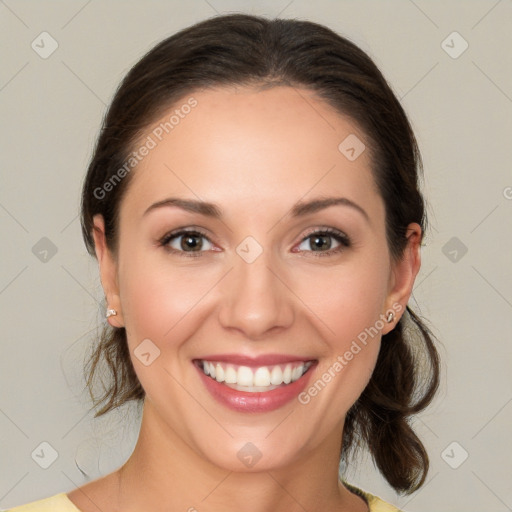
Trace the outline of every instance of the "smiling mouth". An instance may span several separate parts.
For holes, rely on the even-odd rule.
[[[212,379],[232,389],[240,391],[259,393],[273,390],[277,388],[284,387],[300,379],[309,369],[313,365],[314,361],[299,361],[275,365],[252,367],[217,361],[197,360],[196,363],[203,372]]]

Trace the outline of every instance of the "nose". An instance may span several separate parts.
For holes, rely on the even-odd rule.
[[[219,321],[225,329],[241,332],[246,339],[257,340],[263,339],[271,332],[276,332],[288,328],[294,320],[293,294],[287,286],[285,277],[272,267],[270,259],[264,251],[255,262],[248,263],[236,255],[233,269],[222,282],[221,299],[221,305],[219,311]]]

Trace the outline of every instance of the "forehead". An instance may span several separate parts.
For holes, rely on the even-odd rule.
[[[354,121],[340,114],[309,91],[290,87],[279,87],[263,90],[245,87],[230,87],[199,91],[184,97],[149,127],[141,140],[150,142],[152,147],[136,166],[123,203],[133,210],[146,209],[149,201],[154,202],[171,195],[179,195],[189,198],[198,198],[243,210],[258,211],[280,205],[287,208],[300,199],[321,195],[342,195],[365,205],[377,215],[383,213],[371,170],[369,149],[365,149],[365,136]],[[354,151],[347,153],[345,140]]]

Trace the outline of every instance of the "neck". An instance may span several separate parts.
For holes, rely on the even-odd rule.
[[[178,510],[190,512],[215,511],[232,512],[242,510],[249,512],[295,512],[328,510],[339,511],[368,511],[367,507],[363,500],[346,489],[338,480],[338,456],[341,439],[341,434],[299,458],[287,466],[263,471],[234,472],[218,467],[196,452],[163,421],[152,406],[146,400],[138,441],[130,459],[117,471],[119,492],[117,510],[125,512],[148,510],[155,512]]]

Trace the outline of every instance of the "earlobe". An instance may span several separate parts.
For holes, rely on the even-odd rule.
[[[117,271],[117,263],[115,258],[107,245],[105,236],[104,221],[102,215],[98,214],[93,217],[93,235],[95,246],[95,252],[99,267],[100,277],[106,300],[106,316],[108,323],[114,327],[123,327],[124,324],[118,286]]]
[[[395,312],[394,318],[383,329],[382,334],[386,334],[394,328],[405,310],[413,289],[415,280],[421,265],[421,256],[420,251],[421,245],[422,231],[420,225],[416,223],[411,223],[407,228],[406,234],[407,238],[407,244],[403,252],[402,258],[393,264],[390,284],[390,288],[386,302],[386,312],[392,311]]]

